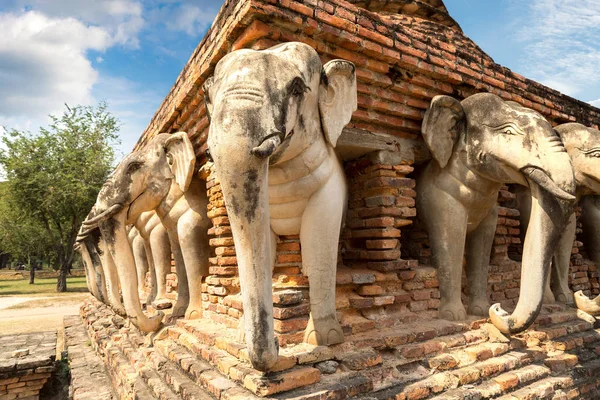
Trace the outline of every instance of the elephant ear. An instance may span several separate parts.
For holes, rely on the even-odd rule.
[[[446,166],[452,154],[453,148],[464,128],[464,124],[465,114],[461,103],[457,100],[449,96],[440,95],[433,98],[429,107],[425,114],[422,126],[422,134],[427,145],[431,152],[433,157],[443,169]]]
[[[181,190],[185,192],[188,188],[191,182],[196,160],[195,152],[186,132],[178,132],[173,134],[165,141],[164,148],[170,168],[175,178],[176,183],[180,186]]]
[[[355,67],[353,63],[342,60],[333,60],[324,65],[323,70],[325,77],[322,77],[319,89],[319,108],[323,130],[327,141],[334,148],[341,133],[343,129],[350,121],[353,113],[357,108],[357,88],[355,71]]]
[[[205,105],[206,105],[209,120],[213,110],[213,106],[212,101],[210,97],[210,91],[213,85],[214,81],[214,77],[210,75],[210,77],[206,79],[202,87],[203,88]]]

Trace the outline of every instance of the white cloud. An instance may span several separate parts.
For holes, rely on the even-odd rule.
[[[521,16],[519,22],[522,27],[517,32],[517,38],[526,44],[525,59],[521,61],[527,75],[547,85],[572,96],[580,95],[588,86],[600,84],[600,47],[597,38],[600,33],[600,0],[534,0],[530,2],[513,2],[513,6]]]
[[[98,27],[88,26],[73,18],[50,18],[34,10],[19,14],[12,13],[0,14],[0,24],[3,28],[3,33],[0,37],[0,124],[9,124],[19,120],[18,125],[24,128],[28,121],[41,120],[47,113],[60,111],[64,102],[74,104],[87,104],[91,102],[91,88],[98,75],[85,55],[88,50],[104,51],[111,44],[111,37],[106,31]]]
[[[30,9],[44,14],[51,18],[59,18],[71,17],[90,25],[98,26],[110,34],[113,43],[137,48],[139,44],[138,35],[144,24],[143,14],[143,8],[140,1],[125,0],[13,0],[12,9]]]
[[[35,131],[49,122],[48,114],[60,114],[64,108],[64,104],[91,104],[97,102],[91,91],[99,76],[88,57],[88,51],[103,52],[116,45],[134,48],[139,45],[138,35],[144,23],[141,4],[137,1],[123,0],[66,0],[56,1],[34,0],[17,0],[5,6],[9,11],[0,14],[0,24],[2,31],[0,38],[0,124],[10,128]],[[101,63],[104,59],[97,55],[96,62]]]
[[[588,103],[595,107],[600,108],[600,99],[596,99],[598,100],[591,101]]]
[[[174,10],[174,14],[171,18],[167,19],[166,24],[167,28],[178,31],[185,31],[188,35],[193,36],[201,34],[212,22],[215,16],[215,12],[211,9],[206,8],[189,4],[184,4]]]

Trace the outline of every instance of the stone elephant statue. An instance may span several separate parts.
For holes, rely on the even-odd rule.
[[[429,234],[433,266],[437,269],[441,295],[439,311],[440,317],[451,320],[463,319],[468,314],[485,315],[488,307],[487,280],[490,254],[497,222],[497,196],[502,183],[516,183],[530,187],[533,198],[529,228],[524,244],[520,298],[513,314],[509,315],[497,304],[490,308],[489,313],[493,324],[503,333],[515,333],[524,330],[535,320],[541,308],[544,283],[554,249],[574,208],[575,198],[575,185],[571,162],[558,136],[548,121],[537,112],[503,100],[494,94],[479,93],[460,101],[448,96],[435,96],[425,115],[421,132],[433,158],[417,180],[417,211]],[[464,254],[466,258],[467,290],[469,301],[466,311],[461,300],[461,279]]]
[[[343,333],[336,316],[335,296],[336,270],[339,237],[347,201],[347,188],[343,170],[334,149],[341,133],[357,106],[355,67],[351,62],[334,59],[323,66],[316,51],[306,44],[292,42],[279,45],[263,51],[241,50],[228,54],[217,64],[214,74],[204,85],[205,98],[211,121],[208,142],[209,155],[214,161],[215,173],[220,182],[233,234],[238,264],[244,315],[243,322],[246,342],[253,367],[266,372],[277,362],[278,349],[273,330],[272,275],[278,235],[300,235],[303,270],[308,275],[311,308],[309,321],[303,341],[314,344],[327,345],[343,342]]]
[[[209,246],[207,232],[211,224],[207,216],[208,199],[204,182],[194,178],[195,155],[191,142],[184,131],[172,134],[158,134],[144,148],[126,156],[100,190],[94,209],[94,215],[83,223],[85,230],[95,225],[99,227],[108,249],[114,260],[122,288],[124,307],[130,320],[143,332],[156,331],[160,326],[164,315],[160,311],[156,317],[148,318],[142,311],[139,299],[137,277],[133,252],[127,238],[126,226],[134,223],[143,212],[154,210],[167,231],[176,266],[178,279],[178,298],[173,310],[173,317],[199,318],[202,314],[201,301],[201,281],[208,271]]]
[[[576,195],[578,202],[583,196],[600,193],[600,131],[586,127],[578,123],[565,123],[554,128],[560,137],[571,160],[575,175]],[[555,250],[552,262],[551,276],[546,279],[547,283],[544,292],[544,302],[551,303],[555,301],[571,304],[574,299],[568,283],[568,275],[571,255],[576,233],[576,215],[572,213]],[[521,212],[520,223],[521,221],[522,232],[528,228],[531,203],[531,193],[527,187],[519,187],[516,192],[518,206]],[[583,293],[578,293],[577,303],[582,310],[593,312],[594,303],[590,303]],[[593,215],[584,199],[581,203],[587,211],[583,219],[587,222],[593,221]],[[590,224],[589,232],[596,230],[595,224]]]

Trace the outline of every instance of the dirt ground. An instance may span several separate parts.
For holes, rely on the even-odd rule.
[[[78,315],[82,299],[88,294],[74,293],[73,296],[63,297],[54,301],[52,298],[28,297],[0,297],[0,335],[53,330],[61,328],[63,323],[63,316],[68,315]]]

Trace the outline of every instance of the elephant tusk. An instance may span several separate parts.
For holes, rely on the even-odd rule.
[[[109,218],[123,208],[123,204],[114,204],[104,211],[98,215],[90,219],[86,220],[82,223],[82,227],[89,228],[94,226],[100,221]]]
[[[260,158],[266,158],[271,156],[275,150],[281,143],[281,136],[278,132],[269,136],[258,146],[252,149],[251,153],[256,156]]]
[[[529,165],[520,170],[526,175],[534,182],[542,188],[550,193],[563,200],[573,201],[577,198],[574,195],[567,192],[560,188],[541,168]]]

